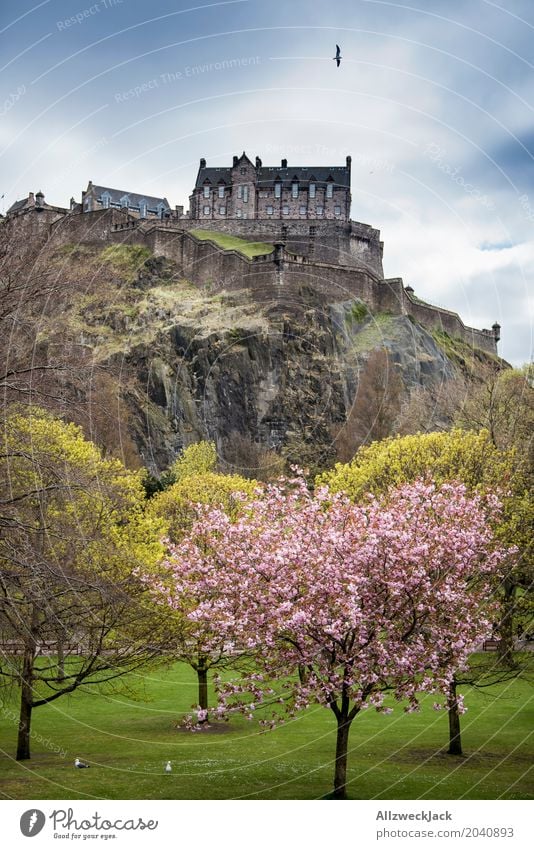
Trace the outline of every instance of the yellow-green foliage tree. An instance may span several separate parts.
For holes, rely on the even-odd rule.
[[[17,759],[30,758],[30,728],[32,710],[82,686],[107,682],[157,657],[160,651],[157,622],[160,614],[147,591],[141,575],[153,573],[164,551],[161,541],[163,522],[145,511],[145,499],[140,474],[127,471],[118,459],[103,459],[98,448],[84,438],[81,429],[36,409],[29,411],[15,410],[6,417],[0,461],[0,500],[2,507],[0,545],[0,638],[4,646],[4,659],[0,671],[4,683],[15,682],[21,687],[21,699]]]
[[[354,500],[358,500],[367,493],[383,494],[389,487],[430,476],[438,483],[454,479],[461,481],[472,489],[499,485],[505,488],[511,485],[514,472],[514,456],[512,451],[500,451],[494,444],[487,430],[476,432],[456,428],[450,431],[392,437],[361,447],[349,463],[338,464],[331,470],[318,477],[316,483],[328,485],[335,492],[344,491]]]
[[[203,474],[215,471],[217,464],[217,452],[214,442],[202,441],[193,444],[185,448],[177,459],[170,467],[170,476],[174,482],[178,482],[184,479]]]
[[[499,450],[487,428],[476,432],[456,428],[448,432],[437,432],[394,437],[360,448],[351,462],[346,464],[337,464],[333,470],[318,477],[317,484],[329,486],[335,492],[345,491],[352,500],[360,500],[368,493],[384,495],[389,488],[421,478],[431,477],[438,483],[453,480],[463,482],[469,489],[483,491],[501,490],[503,502],[503,518],[495,534],[508,546],[517,546],[520,554],[508,564],[501,586],[501,613],[499,628],[501,659],[509,666],[513,665],[514,614],[518,609],[516,598],[519,594],[524,607],[524,589],[530,585],[532,576],[530,530],[533,517],[532,501],[528,491],[523,462],[518,457],[517,449]],[[461,753],[459,717],[456,707],[455,686],[453,682],[450,713],[451,731],[450,751],[455,754]]]
[[[209,443],[199,443],[198,446],[190,446],[172,468],[178,472],[178,482],[152,498],[149,509],[153,516],[164,521],[169,539],[173,542],[177,542],[190,533],[198,513],[198,505],[220,506],[230,517],[236,517],[244,506],[243,495],[251,497],[258,486],[258,482],[236,475],[224,475],[208,470],[216,465],[215,449],[211,450]],[[184,606],[167,614],[173,619],[170,629],[174,636],[176,656],[194,669],[198,679],[198,702],[200,710],[208,712],[208,671],[214,667],[221,667],[235,660],[229,654],[223,640],[217,652],[205,653],[201,642],[191,640],[190,629],[187,624],[186,614],[191,611],[191,599],[184,599]],[[210,634],[210,645],[214,640]]]
[[[228,475],[211,472],[207,472],[182,478],[166,490],[155,495],[150,503],[150,513],[164,520],[169,538],[175,543],[189,531],[197,515],[197,504],[219,506],[231,517],[235,517],[243,504],[240,494],[252,495],[259,484],[239,475]]]

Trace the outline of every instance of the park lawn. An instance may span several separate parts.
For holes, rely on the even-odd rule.
[[[196,698],[195,678],[191,668],[181,664],[144,671],[143,677],[128,676],[130,691],[106,696],[93,691],[80,692],[33,711],[31,761],[15,762],[16,724],[7,711],[17,711],[16,699],[0,708],[0,796],[5,799],[237,799],[325,799],[331,790],[335,744],[335,720],[330,710],[314,705],[274,731],[260,732],[257,724],[240,717],[207,731],[192,733],[174,727]],[[436,799],[522,799],[534,797],[533,690],[527,682],[515,680],[482,693],[463,688],[469,710],[462,720],[464,758],[443,755],[448,729],[446,712],[432,710],[433,697],[425,698],[420,712],[407,715],[398,705],[390,716],[368,710],[356,717],[351,730],[348,781],[349,798]],[[76,755],[92,764],[90,770],[75,770],[72,763]],[[165,775],[162,768],[169,758],[173,764],[173,774]],[[52,748],[64,749],[64,758]]]
[[[274,248],[272,244],[261,242],[253,242],[238,238],[219,231],[213,231],[201,229],[195,229],[188,231],[199,240],[210,240],[216,243],[220,247],[227,250],[235,250],[250,258],[255,256],[268,254],[273,252]]]

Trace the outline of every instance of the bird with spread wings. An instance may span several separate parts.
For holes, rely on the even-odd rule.
[[[342,60],[340,46],[336,44],[336,54],[334,58],[333,56],[333,60],[336,61],[336,64],[338,68],[340,66],[341,58]]]

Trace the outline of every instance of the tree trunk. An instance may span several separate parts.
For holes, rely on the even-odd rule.
[[[298,670],[299,680],[302,685],[304,685],[307,683],[309,676],[307,668],[302,664],[298,664]]]
[[[458,708],[457,693],[456,689],[457,684],[454,678],[450,685],[448,701],[449,737],[449,743],[448,754],[455,755],[463,755],[461,740],[460,715]]]
[[[510,668],[514,668],[515,664],[514,655],[514,636],[513,629],[515,598],[515,583],[510,578],[506,578],[503,583],[504,597],[502,603],[502,611],[499,626],[499,641],[497,646],[498,656],[501,663]]]
[[[197,669],[198,685],[198,699],[199,707],[203,710],[208,710],[208,667],[205,658],[200,657],[198,663]],[[202,723],[208,721],[208,716],[206,715],[205,719],[201,720]]]
[[[65,661],[64,640],[63,636],[59,635],[57,642],[57,681],[60,682],[65,679]]]
[[[31,719],[33,700],[32,686],[34,653],[31,647],[26,646],[24,653],[22,675],[20,716],[19,721],[16,760],[23,760],[30,759],[30,745]]]
[[[337,723],[336,755],[334,779],[334,790],[333,797],[336,799],[347,799],[346,788],[346,778],[348,750],[348,742],[351,722],[345,717],[339,717]]]

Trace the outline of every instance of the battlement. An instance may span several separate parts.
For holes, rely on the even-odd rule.
[[[410,316],[424,327],[441,330],[491,354],[496,354],[500,331],[496,323],[491,330],[467,327],[457,313],[419,301],[410,287],[405,287],[401,278],[384,280],[382,268],[382,244],[379,231],[361,222],[322,221],[312,224],[298,220],[275,221],[243,220],[199,222],[187,219],[143,220],[121,209],[103,209],[92,212],[67,212],[55,207],[44,210],[28,209],[19,211],[2,224],[5,237],[16,240],[22,249],[55,248],[65,244],[143,244],[157,256],[164,256],[176,262],[184,277],[201,286],[227,291],[249,289],[252,298],[280,309],[295,303],[295,293],[310,291],[326,303],[337,303],[357,298],[366,303],[371,311]],[[250,241],[272,243],[273,251],[249,258],[236,249],[226,250],[214,240],[196,238],[193,229],[225,233]]]

